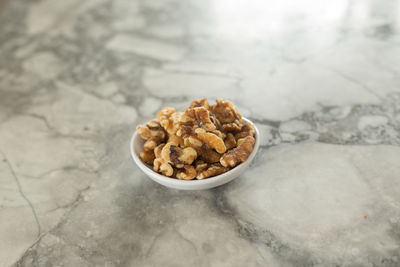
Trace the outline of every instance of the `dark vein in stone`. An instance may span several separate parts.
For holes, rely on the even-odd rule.
[[[31,178],[39,179],[43,177],[58,171],[66,171],[64,172],[72,171],[77,170],[75,171],[80,171],[82,172],[91,174],[97,172],[90,171],[83,168],[81,168],[77,166],[66,166],[64,167],[51,169],[41,173],[39,175],[35,176],[27,174],[21,173],[17,173]]]
[[[175,227],[174,225],[174,228],[173,228],[175,232],[176,232],[179,237],[180,238],[184,241],[185,241],[190,244],[190,245],[194,250],[197,256],[199,257],[198,251],[196,245],[190,240],[182,235]]]
[[[35,240],[36,241],[23,252],[25,253],[22,253],[22,257],[16,262],[12,265],[18,267],[22,266],[22,263],[29,254],[28,252],[34,251],[32,250],[39,244],[41,240],[47,233],[43,233]]]
[[[61,133],[50,124],[46,117],[41,115],[30,113],[22,113],[20,114],[26,116],[30,117],[35,118],[42,121],[51,132],[57,137],[67,138],[82,139],[87,139],[85,136],[73,134],[65,134]]]
[[[82,193],[90,189],[90,186],[86,186],[86,187],[78,191],[78,194],[76,198],[71,202],[64,205],[58,205],[54,208],[46,212],[49,213],[55,211],[59,209],[63,209],[71,207],[77,202],[81,199]]]
[[[31,210],[34,217],[35,221],[37,225],[37,232],[38,230],[37,236],[39,237],[41,234],[41,226],[35,209],[32,203],[23,191],[21,184],[17,175],[14,169],[4,152],[0,150],[0,152],[4,158],[3,163],[4,161],[7,165],[12,175],[13,176],[18,188],[18,190],[21,196],[22,196],[29,206]]]
[[[27,256],[31,253],[32,253],[32,249],[40,243],[43,238],[60,227],[65,224],[73,210],[77,207],[82,198],[82,194],[90,189],[90,186],[88,186],[83,189],[79,191],[78,196],[70,203],[60,207],[58,207],[54,210],[65,207],[67,208],[70,207],[70,211],[69,209],[64,215],[62,219],[52,228],[46,232],[39,235],[37,239],[23,254],[20,259],[18,259],[14,265],[18,267],[22,266],[23,262]]]
[[[245,239],[252,243],[258,243],[267,247],[274,254],[294,266],[313,266],[317,260],[314,256],[304,251],[299,251],[282,242],[281,240],[270,231],[266,229],[259,229],[253,224],[238,217],[237,213],[232,206],[231,207],[225,198],[222,188],[218,188],[214,190],[215,196],[215,203],[214,205],[221,215],[236,226],[238,234]],[[300,261],[303,265],[298,265]],[[284,257],[288,255],[290,257]]]
[[[150,256],[151,252],[160,236],[164,233],[162,232],[158,234],[157,234],[152,241],[149,247],[146,252],[145,254],[144,252],[145,258],[148,258]]]

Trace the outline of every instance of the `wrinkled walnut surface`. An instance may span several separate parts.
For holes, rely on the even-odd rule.
[[[217,98],[216,105],[210,105],[207,99],[203,98],[192,102],[190,106],[182,112],[178,112],[172,107],[163,107],[157,114],[157,119],[152,120],[143,126],[139,125],[136,130],[145,141],[140,157],[143,162],[152,166],[153,170],[165,176],[182,180],[205,179],[221,174],[228,171],[246,160],[253,150],[255,130],[252,124],[243,120],[241,115],[230,101]]]

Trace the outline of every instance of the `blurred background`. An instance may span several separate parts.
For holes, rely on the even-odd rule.
[[[396,33],[398,28],[400,7],[398,1],[350,0],[327,1],[307,0],[290,3],[275,1],[251,0],[180,1],[168,0],[146,1],[134,0],[44,1],[2,0],[0,26],[1,36],[0,87],[12,101],[2,100],[2,115],[9,111],[14,100],[20,106],[27,100],[22,96],[35,92],[34,97],[38,96],[40,90],[64,95],[56,101],[68,101],[68,93],[60,88],[65,87],[130,107],[134,107],[140,116],[150,115],[164,104],[175,105],[203,96],[229,98],[252,114],[273,120],[287,119],[324,105],[343,105],[355,103],[375,103],[390,92],[398,91],[399,75],[399,37]]]

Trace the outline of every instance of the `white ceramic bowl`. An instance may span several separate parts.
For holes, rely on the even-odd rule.
[[[130,148],[131,156],[140,169],[150,178],[156,182],[163,185],[167,187],[183,190],[198,190],[207,189],[219,186],[229,182],[236,178],[248,167],[255,156],[258,150],[260,143],[260,135],[257,127],[253,124],[255,129],[255,141],[254,148],[252,152],[249,156],[247,160],[229,171],[217,176],[212,177],[200,180],[181,180],[167,177],[160,174],[156,172],[148,165],[142,162],[139,156],[139,154],[143,149],[144,140],[140,136],[136,130],[131,139]],[[252,122],[244,118],[248,122],[252,123]]]

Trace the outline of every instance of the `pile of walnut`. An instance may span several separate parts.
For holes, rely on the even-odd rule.
[[[191,106],[182,112],[176,112],[174,108],[164,107],[157,115],[157,119],[150,121],[144,126],[138,125],[137,130],[142,138],[146,140],[144,144],[144,150],[139,154],[142,161],[153,166],[153,170],[166,176],[177,178],[182,180],[203,179],[224,173],[247,159],[253,149],[255,131],[253,125],[243,120],[241,115],[231,102],[218,99],[215,105],[209,105],[207,98],[191,102]]]

